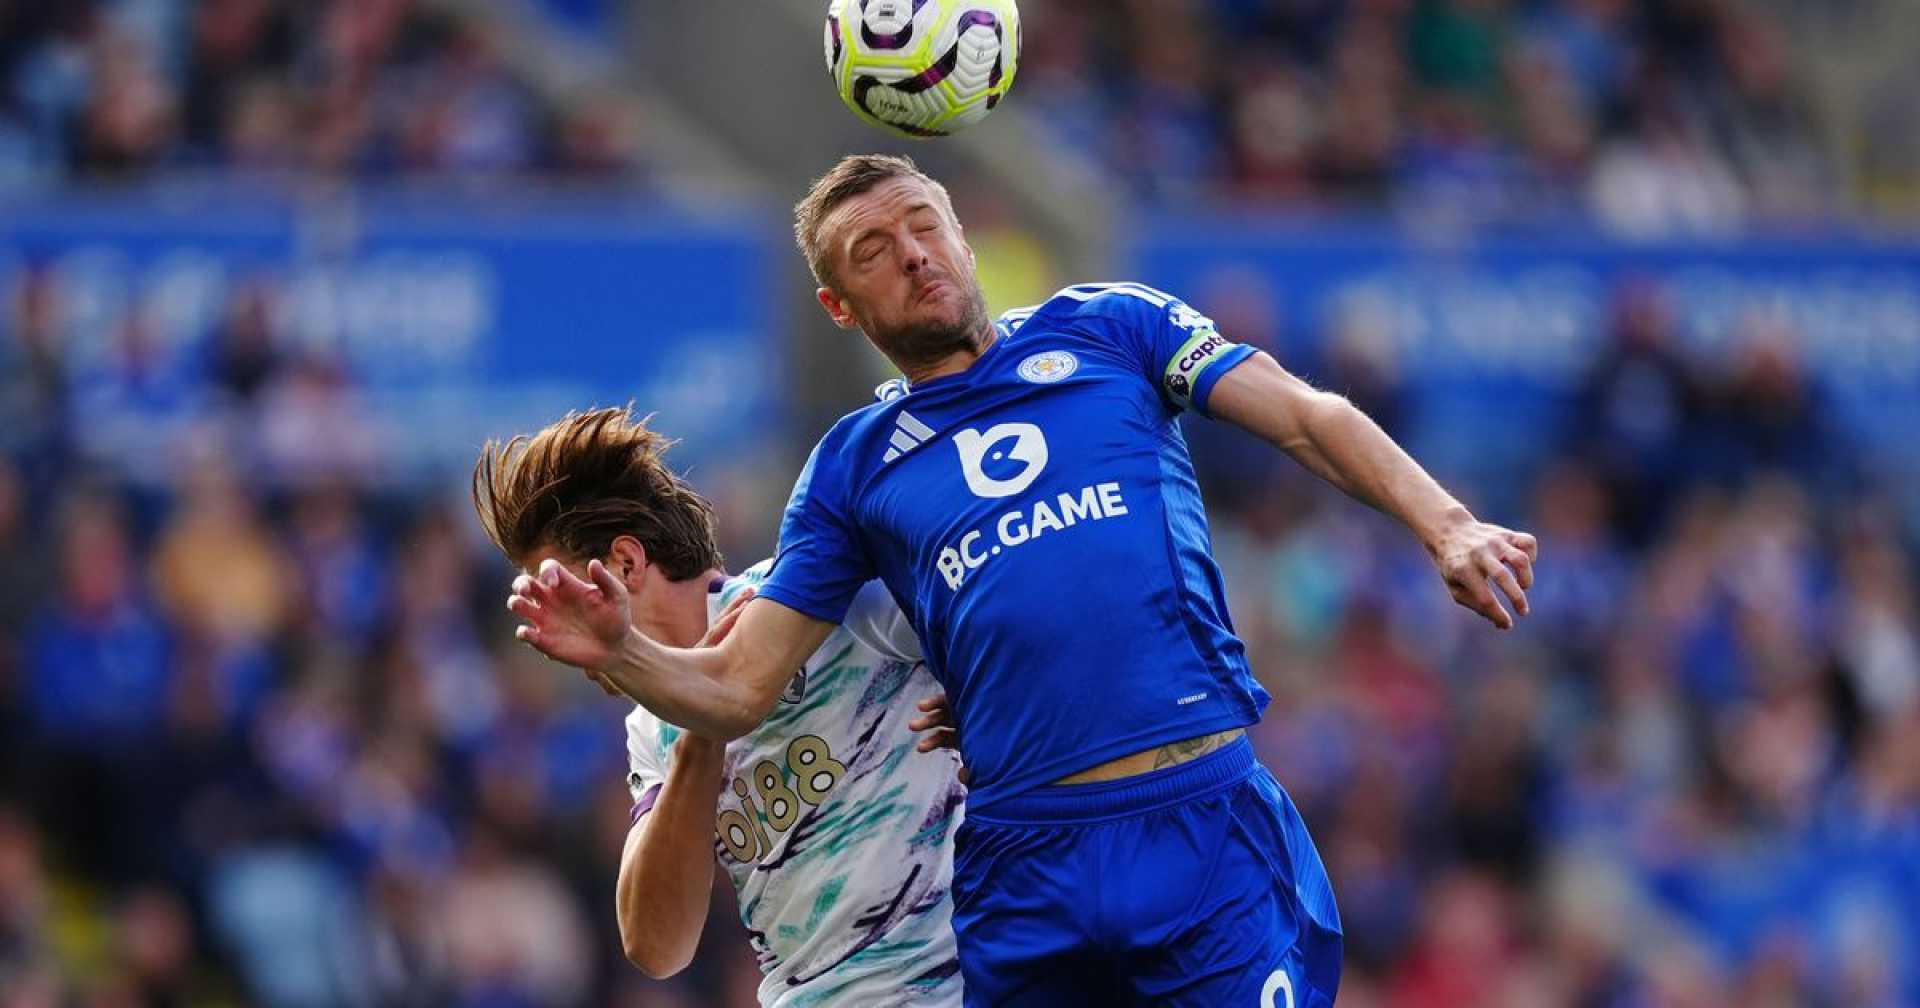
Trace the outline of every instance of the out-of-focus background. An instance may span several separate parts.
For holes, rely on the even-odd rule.
[[[1255,735],[1262,756],[1301,803],[1335,879],[1348,935],[1344,1006],[1920,1005],[1920,4],[1895,0],[1026,0],[1024,61],[1010,100],[971,135],[902,147],[839,107],[820,62],[818,0],[59,0],[0,0],[0,1006],[751,1005],[756,973],[724,892],[692,969],[658,984],[624,964],[613,927],[612,879],[627,819],[619,704],[513,643],[502,603],[508,572],[477,534],[464,481],[483,438],[533,429],[570,408],[633,401],[682,441],[674,456],[718,506],[736,569],[770,550],[779,505],[812,439],[887,374],[876,353],[823,323],[785,231],[790,203],[841,152],[908,149],[953,188],[995,310],[1037,300],[1067,281],[1130,278],[1171,290],[1321,385],[1348,393],[1488,519],[1536,531],[1543,546],[1532,620],[1499,636],[1451,605],[1412,539],[1239,434],[1189,423],[1236,618],[1275,703]]]

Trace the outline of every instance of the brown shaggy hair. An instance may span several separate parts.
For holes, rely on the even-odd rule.
[[[534,435],[487,442],[473,473],[472,496],[482,525],[491,541],[518,567],[544,546],[571,560],[606,559],[617,537],[631,535],[644,546],[649,562],[660,567],[671,580],[681,581],[725,564],[716,544],[713,507],[664,464],[663,455],[673,442],[647,426],[648,418],[634,418],[630,407],[573,412]]]
[[[884,182],[897,177],[916,177],[931,189],[950,220],[957,221],[950,197],[944,186],[920,170],[911,159],[903,156],[869,154],[846,156],[814,183],[795,209],[794,236],[817,283],[823,286],[832,286],[832,271],[829,253],[821,244],[821,226],[833,210],[848,200],[871,190]]]

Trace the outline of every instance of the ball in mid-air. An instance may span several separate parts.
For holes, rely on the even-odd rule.
[[[829,0],[825,29],[825,56],[840,96],[853,111],[871,124],[911,137],[944,136],[983,120],[1005,95],[1015,76],[1020,36],[1015,0]]]

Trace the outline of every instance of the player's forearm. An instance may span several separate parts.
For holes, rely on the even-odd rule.
[[[1449,525],[1473,519],[1470,513],[1371,419],[1341,396],[1320,392],[1302,414],[1298,442],[1287,447],[1291,455],[1311,471],[1357,499],[1403,522],[1430,548]]]
[[[821,645],[836,625],[758,597],[742,611],[737,627],[718,646],[689,649],[666,647],[630,629],[614,653],[594,674],[666,721],[712,740],[724,742],[747,734],[761,723],[808,655]]]
[[[777,698],[782,683],[768,684],[766,674],[742,667],[745,657],[739,650],[724,647],[674,648],[657,643],[636,630],[628,633],[608,665],[596,672],[658,718],[706,738],[722,742],[743,736],[758,725]]]
[[[648,975],[657,979],[676,974],[692,960],[708,910],[714,860],[712,830],[724,761],[722,745],[692,736],[683,738],[653,807],[630,832],[619,870],[616,892],[616,912],[626,958]]]

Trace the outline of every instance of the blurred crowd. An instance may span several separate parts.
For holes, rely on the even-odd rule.
[[[482,541],[461,488],[405,478],[350,366],[293,346],[276,283],[243,264],[205,332],[161,336],[139,312],[76,336],[84,298],[24,249],[0,292],[0,1008],[174,1005],[750,1005],[758,974],[725,890],[693,969],[657,984],[625,964],[613,926],[611,885],[628,822],[619,703],[515,643],[501,602],[509,573]],[[1920,546],[1910,506],[1847,438],[1790,331],[1686,348],[1656,281],[1622,285],[1606,339],[1553,411],[1507,430],[1510,486],[1454,481],[1485,518],[1537,532],[1542,551],[1531,619],[1499,636],[1453,606],[1406,534],[1232,432],[1190,424],[1237,624],[1275,701],[1254,741],[1306,814],[1336,883],[1349,943],[1343,1005],[1644,1006],[1920,1005]],[[1779,6],[1718,0],[1055,0],[1028,4],[1020,100],[1151,206],[1212,202],[1435,207],[1489,221],[1582,207],[1627,233],[1717,234],[1753,218],[1793,221],[1834,211],[1849,199],[1817,135]],[[550,93],[512,60],[486,5],[407,0],[0,0],[0,190],[192,176],[634,180],[648,162],[618,98]],[[1336,333],[1289,333],[1288,365],[1353,399],[1408,441],[1421,417],[1391,342],[1347,343]],[[769,548],[785,484],[712,468],[691,477],[719,497],[723,548],[741,569]],[[601,27],[611,3],[547,0]]]
[[[1546,442],[1523,506],[1486,516],[1535,531],[1541,552],[1531,614],[1512,635],[1494,635],[1449,607],[1426,560],[1398,526],[1342,500],[1293,466],[1248,464],[1257,454],[1240,435],[1192,426],[1238,628],[1276,701],[1255,735],[1264,760],[1300,802],[1332,872],[1346,927],[1350,968],[1341,1004],[1538,1006],[1907,1005],[1920,1002],[1920,542],[1879,479],[1835,430],[1790,340],[1756,340],[1729,360],[1685,353],[1657,288],[1632,283],[1621,287],[1611,337],[1561,414],[1523,434]],[[1412,412],[1389,367],[1334,355],[1302,365],[1406,437]]]
[[[480,537],[468,505],[452,486],[393,480],[380,433],[347,369],[292,350],[266,285],[238,285],[228,310],[181,355],[131,341],[101,370],[73,366],[70,291],[49,269],[18,274],[0,306],[0,769],[0,1006],[614,1004],[641,979],[622,960],[611,916],[612,879],[628,820],[620,705],[513,642],[501,603],[509,574]],[[745,974],[718,955],[699,980],[737,1004],[755,988],[744,943]]]
[[[1787,4],[1701,0],[1052,0],[1026,8],[1019,103],[1057,135],[1056,153],[1082,156],[1144,204],[1182,207],[1225,201],[1318,207],[1336,203],[1500,221],[1586,211],[1625,234],[1722,234],[1753,220],[1802,224],[1860,209],[1861,189],[1920,190],[1920,150],[1908,139],[1910,81],[1882,81],[1850,140],[1878,183],[1836,162],[1837,129],[1814,103],[1815,74],[1837,68],[1794,47],[1794,24],[1773,12]],[[616,85],[539,87],[521,57],[532,51],[492,5],[408,0],[75,0],[0,5],[0,191],[210,175],[259,181],[320,177],[646,181],[648,157],[631,98]],[[607,45],[624,23],[608,0],[526,0],[517,6],[556,30]],[[1851,0],[1850,10],[1898,0]]]
[[[62,0],[58,3],[0,3],[0,189],[34,189],[62,183],[108,184],[206,174],[268,183],[298,177],[417,178],[484,180],[508,176],[628,181],[644,169],[629,110],[611,90],[560,94],[541,89],[510,57],[506,28],[472,5],[434,4],[419,0]]]
[[[1334,875],[1348,932],[1347,1005],[1826,1005],[1883,1008],[1920,1002],[1920,598],[1915,537],[1832,426],[1790,340],[1754,340],[1727,360],[1681,350],[1657,286],[1622,286],[1611,334],[1556,417],[1510,435],[1540,441],[1524,504],[1484,516],[1536,531],[1543,551],[1530,620],[1499,636],[1452,604],[1406,534],[1224,428],[1190,424],[1238,625],[1276,702],[1255,735],[1261,756],[1300,801]],[[381,438],[346,373],[285,352],[263,289],[248,287],[165,385],[70,370],[49,322],[63,317],[56,276],[30,272],[6,294],[0,466],[0,1006],[751,1004],[756,974],[727,893],[717,892],[708,939],[692,972],[665,984],[645,980],[620,957],[610,895],[627,817],[619,704],[513,642],[500,601],[507,578],[457,492],[382,478]],[[1403,438],[1415,414],[1392,360],[1328,343],[1293,366],[1352,397]],[[754,495],[719,489],[724,545],[741,567],[767,547],[782,488]],[[97,425],[129,401],[146,403],[145,421]],[[724,469],[694,478],[724,488]]]
[[[1408,206],[1497,221],[1588,207],[1609,225],[1633,233],[1721,233],[1751,217],[1799,221],[1831,213],[1840,201],[1839,180],[1823,146],[1784,24],[1753,3],[1709,0],[1141,0],[1117,4],[1063,0],[1030,6],[1021,74],[1021,99],[1144,201],[1175,205],[1228,200],[1314,205]]]

